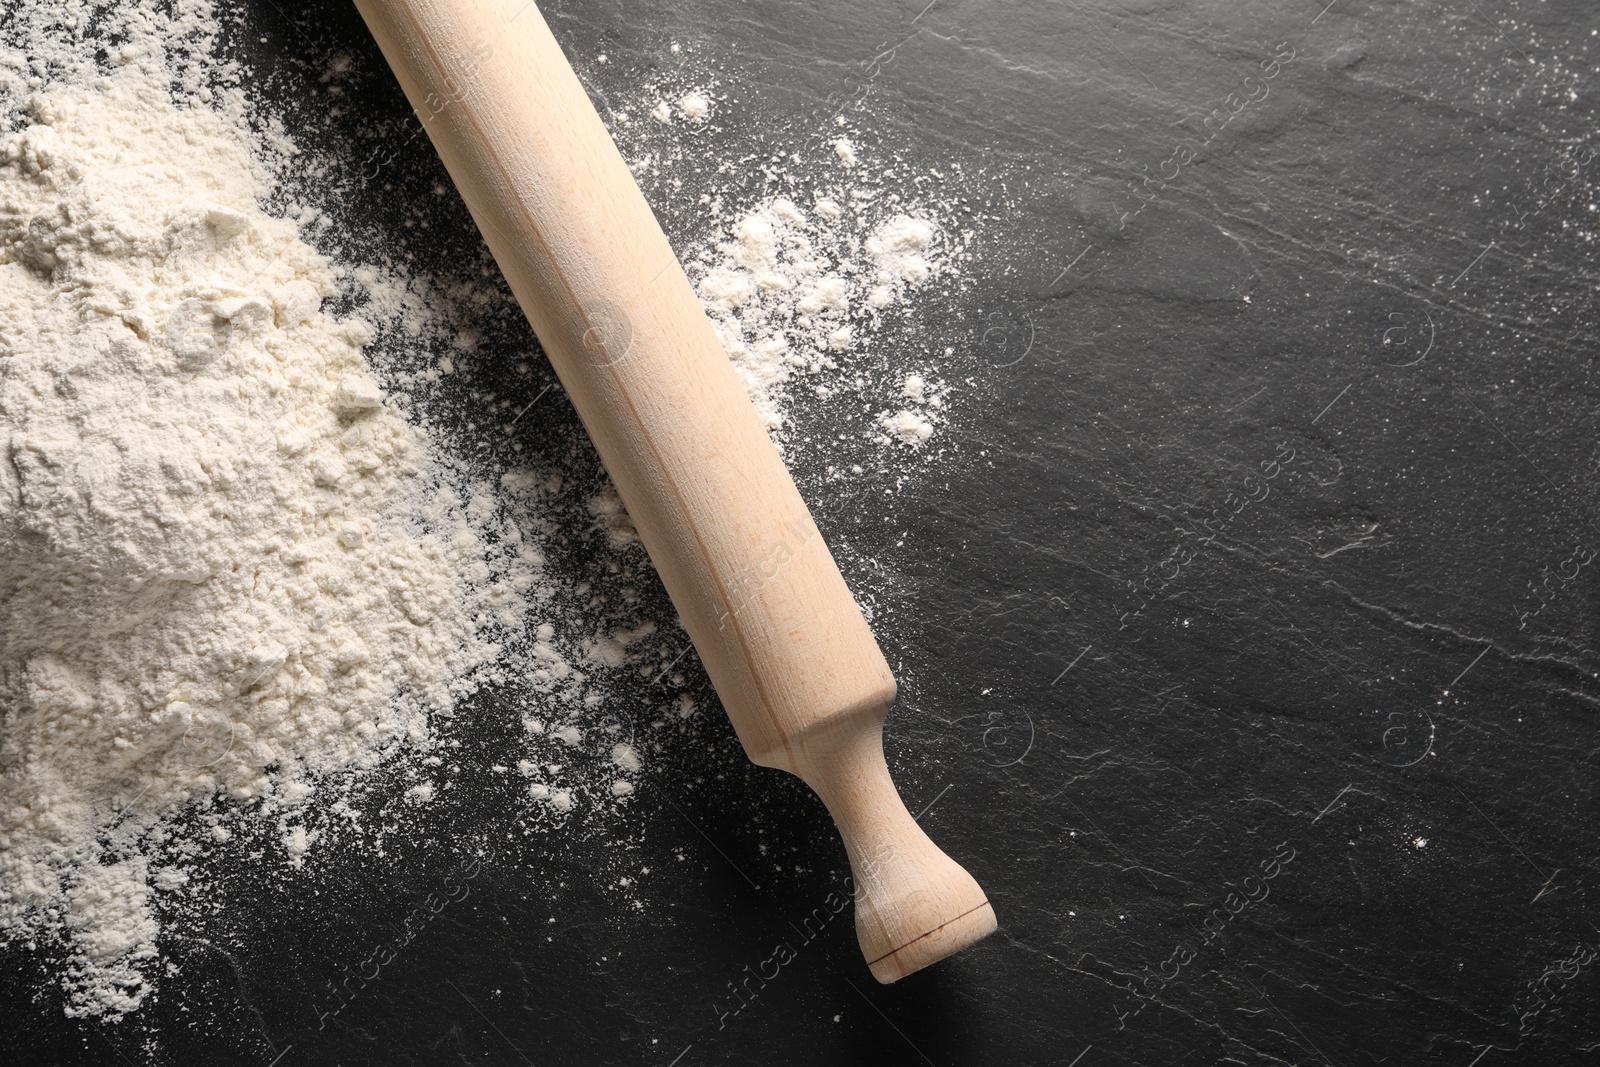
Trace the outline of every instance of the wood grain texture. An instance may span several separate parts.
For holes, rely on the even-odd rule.
[[[895,697],[895,681],[811,516],[747,397],[665,236],[537,8],[488,0],[357,0],[358,7],[427,131],[581,416],[751,760],[801,775],[825,801],[846,842],[857,886],[856,926],[864,952],[878,980],[890,982],[983,936],[994,928],[993,914],[975,881],[928,840],[901,803],[883,761],[880,727]]]

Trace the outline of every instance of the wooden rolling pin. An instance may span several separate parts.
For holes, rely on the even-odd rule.
[[[856,886],[856,929],[872,973],[881,982],[892,982],[982,938],[995,928],[994,912],[973,877],[934,846],[906,810],[887,772],[881,730],[897,686],[873,636],[646,201],[539,11],[524,0],[355,0],[442,159],[587,428],[751,761],[796,773],[821,796],[843,836]]]

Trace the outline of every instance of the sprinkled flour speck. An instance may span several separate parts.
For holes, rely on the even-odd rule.
[[[698,92],[690,92],[681,97],[678,102],[678,108],[683,117],[689,121],[695,123],[703,122],[709,117],[711,109],[711,101],[705,94]]]

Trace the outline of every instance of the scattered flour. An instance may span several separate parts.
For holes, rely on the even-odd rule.
[[[893,303],[902,286],[916,286],[926,281],[934,270],[927,257],[936,235],[932,223],[906,215],[897,215],[882,224],[866,241],[866,251],[875,270],[872,289],[867,298],[874,308],[883,308]]]
[[[807,211],[788,198],[775,197],[737,219],[711,252],[703,252],[690,265],[702,302],[768,430],[777,433],[784,425],[783,402],[790,379],[841,368],[840,358],[882,325],[882,312],[908,296],[943,268],[938,256],[938,230],[932,221],[896,212],[860,236],[865,215],[846,214],[835,200],[820,197]]]
[[[909,372],[948,373],[969,363],[943,340],[929,353],[924,320],[966,283],[960,267],[971,256],[972,210],[958,190],[965,187],[959,167],[918,169],[880,151],[872,132],[859,130],[843,113],[833,116],[825,135],[766,132],[728,90],[703,72],[684,66],[640,85],[640,109],[656,121],[637,124],[626,107],[607,111],[608,124],[635,175],[658,206],[683,203],[686,178],[704,175],[698,200],[708,235],[678,249],[704,307],[771,436],[788,453],[795,444],[795,408],[835,403],[834,420],[847,426],[858,418],[846,405],[856,397],[869,407],[852,436],[892,455],[921,450],[949,416],[948,388],[940,386],[941,406],[915,402],[894,411],[881,410],[886,399],[899,402],[898,383]],[[718,133],[728,144],[726,160],[706,159],[701,132]],[[821,456],[831,478],[858,465],[827,463],[840,453],[830,449]],[[874,469],[894,461],[882,454]]]
[[[931,438],[943,416],[946,392],[942,382],[931,382],[921,374],[912,374],[905,377],[900,390],[900,399],[909,405],[897,411],[885,411],[878,414],[877,422],[885,434],[885,441],[892,439],[917,450]]]
[[[902,443],[918,448],[931,437],[934,431],[934,423],[924,415],[914,410],[906,409],[892,413],[885,413],[879,416],[879,422],[888,435]]]
[[[663,125],[671,125],[676,119],[680,118],[692,124],[704,123],[709,117],[712,109],[712,101],[706,93],[698,91],[691,91],[677,99],[675,112],[673,104],[664,99],[658,100],[649,113],[652,119]]]

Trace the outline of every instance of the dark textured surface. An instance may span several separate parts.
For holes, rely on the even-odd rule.
[[[32,962],[5,978],[7,1062],[343,1064],[882,1063],[1561,1065],[1600,1053],[1600,934],[1587,880],[1595,875],[1596,551],[1595,206],[1596,9],[1581,0],[1118,2],[814,4],[549,2],[546,14],[596,95],[632,99],[629,80],[672,63],[667,41],[691,42],[775,145],[819,137],[838,101],[860,99],[887,152],[963,167],[988,204],[967,295],[928,326],[976,367],[941,462],[882,505],[832,489],[796,450],[799,478],[903,681],[889,757],[911,810],[990,892],[1002,930],[975,949],[888,989],[870,982],[845,916],[803,944],[795,929],[841,881],[843,855],[823,810],[796,782],[745,765],[725,721],[710,722],[651,762],[625,824],[591,837],[523,835],[469,878],[444,842],[511,809],[510,787],[466,774],[434,814],[436,834],[334,878],[315,898],[273,878],[236,885],[206,945],[167,945],[182,967],[147,1014],[111,1027],[66,1022]],[[262,11],[261,47],[275,92],[315,94],[317,49],[350,51],[376,114],[406,114],[358,20],[343,8],[316,15]],[[327,1026],[325,986],[387,939],[448,878],[471,885]],[[533,428],[527,447],[595,477],[575,419],[563,409]],[[460,762],[491,761],[515,732],[515,714],[486,697]],[[740,1012],[728,989],[784,941],[799,952]],[[430,208],[451,255],[479,255],[458,204]],[[651,874],[619,893],[611,839]],[[673,237],[689,234],[693,214],[652,188]],[[599,551],[577,543],[559,564],[581,572]],[[414,182],[441,176],[431,156],[408,162]],[[641,573],[642,595],[666,619],[661,595]],[[711,142],[708,160],[750,148]]]

